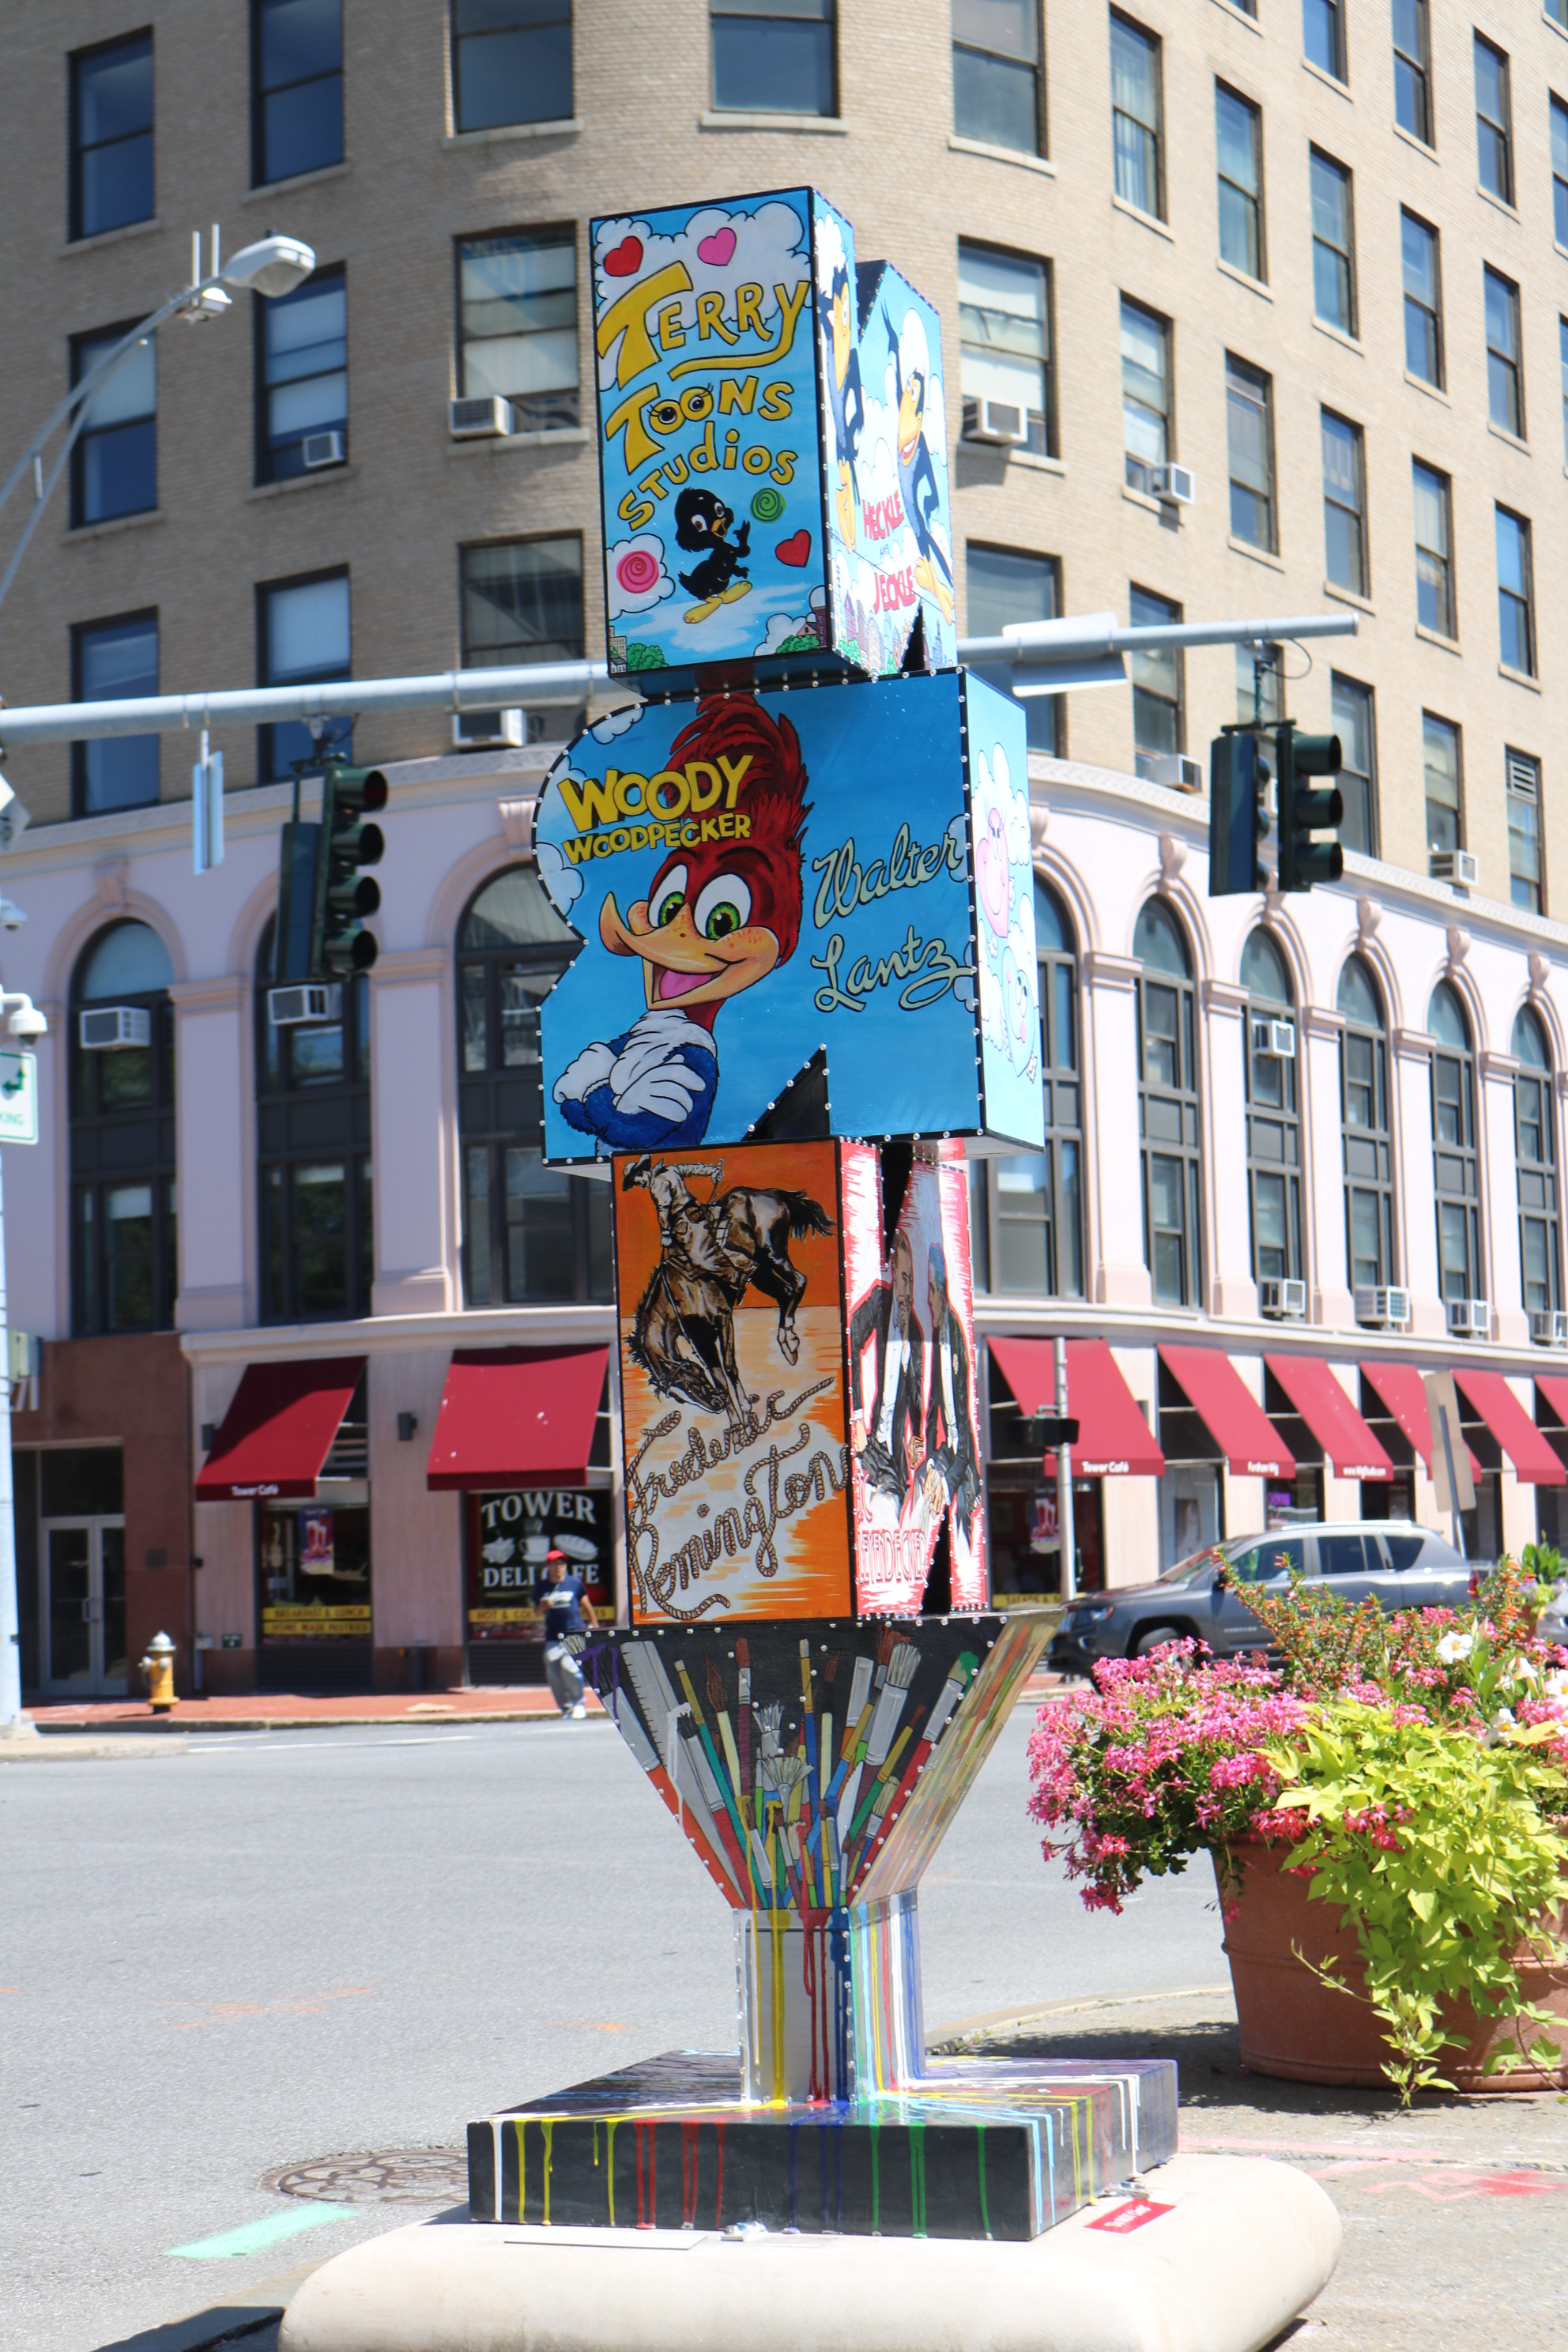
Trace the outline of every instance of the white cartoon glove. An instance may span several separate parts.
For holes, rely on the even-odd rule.
[[[717,1059],[710,1034],[677,1010],[655,1010],[644,1015],[634,1027],[610,1074],[611,1093],[618,1111],[630,1116],[644,1111],[679,1124],[689,1115],[695,1101],[711,1085],[711,1075],[678,1057],[686,1050],[694,1050],[713,1064]]]
[[[569,1066],[558,1079],[553,1089],[553,1099],[559,1102],[584,1100],[591,1088],[610,1080],[616,1058],[610,1045],[598,1041],[586,1047]]]

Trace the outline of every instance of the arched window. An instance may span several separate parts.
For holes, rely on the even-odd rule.
[[[279,1026],[270,1018],[269,994],[273,982],[273,925],[269,922],[258,956],[256,994],[261,1317],[267,1322],[314,1321],[368,1315],[374,1270],[368,981],[363,972],[333,986],[334,1017],[325,1022]]]
[[[1561,1302],[1558,1211],[1551,1058],[1544,1032],[1535,1011],[1525,1005],[1514,1020],[1511,1051],[1521,1066],[1515,1080],[1516,1156],[1523,1303],[1529,1313],[1555,1311]]]
[[[1383,1011],[1375,982],[1363,960],[1352,955],[1342,968],[1336,1004],[1344,1023],[1341,1044],[1342,1122],[1346,1210],[1347,1260],[1352,1288],[1384,1286],[1397,1280],[1394,1242],[1393,1138],[1390,1123],[1387,1047]]]
[[[126,919],[98,934],[78,963],[72,984],[69,1036],[71,1128],[72,1328],[79,1335],[172,1328],[177,1281],[174,1020],[167,992],[174,974],[164,944],[148,925]]]
[[[1460,1001],[1450,984],[1442,981],[1432,994],[1426,1025],[1436,1042],[1432,1062],[1431,1089],[1440,1293],[1445,1301],[1479,1297],[1480,1256],[1479,1218],[1479,1187],[1475,1115],[1474,1064],[1468,1024]]]
[[[1076,956],[1070,919],[1057,895],[1037,877],[1034,894],[1039,999],[1045,1136],[1043,1150],[994,1160],[990,1186],[989,1287],[996,1291],[1075,1297],[1083,1297],[1082,1120]]]
[[[1156,1301],[1194,1306],[1201,1302],[1201,1167],[1194,996],[1190,959],[1181,929],[1171,908],[1157,898],[1145,903],[1135,926],[1134,952],[1142,967],[1137,984],[1142,1192],[1145,1254]]]
[[[1300,1136],[1295,1055],[1295,1026],[1290,1017],[1293,1001],[1288,968],[1279,946],[1266,930],[1257,929],[1242,952],[1241,979],[1248,996],[1244,1057],[1247,1093],[1248,1185],[1254,1277],[1260,1282],[1300,1277]]]
[[[463,1259],[465,1300],[472,1307],[533,1301],[608,1298],[611,1291],[610,1186],[543,1166],[539,1004],[576,952],[577,937],[554,911],[532,867],[517,866],[495,877],[471,900],[458,932],[459,1124],[463,1161]]]

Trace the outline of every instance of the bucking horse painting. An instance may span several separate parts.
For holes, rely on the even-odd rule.
[[[751,1287],[778,1305],[776,1344],[786,1363],[796,1364],[801,1349],[795,1319],[807,1287],[806,1276],[790,1261],[790,1240],[833,1234],[833,1223],[817,1202],[803,1191],[738,1185],[720,1192],[723,1162],[659,1159],[645,1153],[623,1168],[622,1190],[646,1189],[658,1217],[660,1256],[636,1311],[627,1353],[646,1371],[656,1391],[727,1418],[731,1429],[742,1436],[752,1427],[757,1399],[746,1392],[737,1367],[733,1315]],[[705,1199],[694,1194],[687,1179],[704,1181],[712,1189]]]

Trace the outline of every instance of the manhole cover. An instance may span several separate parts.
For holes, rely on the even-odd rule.
[[[463,2149],[407,2148],[332,2155],[277,2168],[264,2176],[261,2186],[268,2190],[306,2200],[345,2204],[393,2204],[426,2206],[467,2203],[468,2193],[467,2154]]]

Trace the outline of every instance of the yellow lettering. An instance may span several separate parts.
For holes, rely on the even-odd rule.
[[[607,441],[624,428],[623,461],[628,473],[659,454],[661,444],[653,437],[646,423],[646,413],[659,398],[658,387],[653,386],[629,395],[605,419],[605,435]]]
[[[734,342],[737,339],[734,331],[726,325],[722,318],[723,296],[719,291],[698,294],[696,304],[697,324],[700,340],[707,340],[710,334],[717,334],[727,342]]]
[[[721,354],[699,356],[677,362],[669,370],[671,379],[700,371],[752,368],[769,364],[784,357],[792,347],[800,314],[809,289],[809,279],[804,277],[793,293],[783,285],[775,285],[774,291],[780,304],[779,339],[775,345],[763,352],[745,355]]]
[[[621,343],[616,369],[616,387],[624,387],[658,362],[648,331],[647,320],[675,294],[690,291],[693,284],[683,264],[676,261],[641,284],[629,289],[601,315],[595,333],[598,355],[605,358],[619,336]]]
[[[750,331],[762,340],[766,331],[760,315],[763,298],[763,289],[760,285],[745,284],[736,288],[737,312],[736,317],[737,330],[742,332]]]
[[[733,817],[734,837],[738,839],[749,838],[751,827],[749,815],[738,811]]]
[[[637,485],[638,488],[650,497],[662,500],[667,495],[664,484],[662,469],[656,467],[647,475],[640,478]]]
[[[729,414],[735,410],[749,414],[752,410],[755,400],[759,379],[754,374],[738,380],[731,378],[722,379],[719,388],[719,408],[721,414]]]
[[[684,346],[686,336],[680,322],[680,304],[678,299],[661,306],[654,321],[661,350],[668,351]]]
[[[614,824],[617,813],[612,783],[593,778],[576,779],[564,774],[558,779],[560,791],[575,829],[582,832],[600,824]]]
[[[765,386],[760,411],[761,415],[768,418],[781,419],[790,415],[793,396],[792,388],[787,382],[775,382]]]
[[[650,810],[656,809],[667,818],[680,816],[688,807],[690,796],[690,788],[685,776],[679,772],[667,770],[657,773],[649,780],[647,789],[646,801]],[[668,796],[672,787],[674,797]]]
[[[617,514],[636,530],[653,518],[656,509],[653,501],[640,498],[634,489],[624,495],[617,507]]]
[[[776,452],[770,478],[779,484],[787,484],[793,480],[797,453],[791,451]]]
[[[643,807],[647,778],[636,772],[617,772],[612,769],[608,772],[607,782],[613,789],[617,809],[623,814],[633,814]]]
[[[685,772],[689,786],[689,805],[692,811],[700,814],[712,807],[723,790],[723,783],[717,770],[708,761],[693,761],[687,763]],[[707,780],[700,784],[699,778]],[[711,837],[705,833],[704,838]]]
[[[744,754],[734,763],[721,752],[717,758],[729,789],[726,807],[733,811],[743,779],[752,761],[753,754]]]

